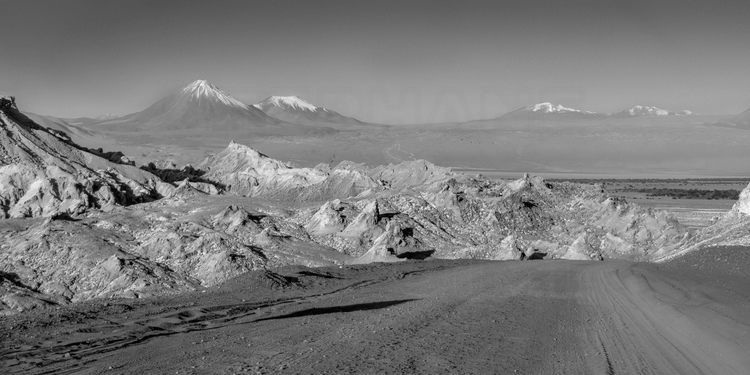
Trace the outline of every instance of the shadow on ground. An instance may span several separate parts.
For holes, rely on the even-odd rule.
[[[395,300],[358,304],[307,309],[288,314],[255,320],[255,322],[270,320],[276,320],[289,318],[319,315],[334,313],[342,313],[358,311],[375,310],[390,307],[417,300],[418,299],[405,299],[401,300]]]

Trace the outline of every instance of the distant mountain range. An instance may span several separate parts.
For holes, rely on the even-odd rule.
[[[216,86],[204,80],[196,80],[185,87],[173,92],[142,111],[124,116],[112,118],[66,120],[49,117],[47,122],[79,123],[90,128],[101,127],[111,130],[124,131],[132,130],[173,131],[201,129],[223,132],[232,132],[263,129],[268,130],[291,129],[298,125],[310,125],[327,128],[349,125],[361,125],[365,123],[354,118],[342,115],[335,111],[313,105],[295,96],[272,96],[261,102],[253,105],[247,105]]]
[[[196,80],[183,88],[176,90],[142,111],[118,117],[81,118],[67,119],[28,113],[35,121],[49,127],[66,132],[74,136],[87,136],[87,130],[100,129],[115,131],[137,131],[144,130],[162,132],[189,130],[205,130],[221,132],[258,132],[288,134],[312,131],[334,131],[356,126],[370,126],[374,125],[321,106],[314,105],[297,96],[271,96],[255,104],[246,104],[205,80]],[[650,105],[636,105],[615,113],[603,113],[569,107],[549,102],[541,102],[513,110],[492,120],[575,120],[611,118],[628,118],[690,116],[695,114],[689,110],[673,111]],[[750,110],[715,124],[719,126],[750,129]]]
[[[684,116],[691,115],[694,113],[688,110],[676,111],[671,111],[653,106],[637,105],[622,111],[610,114],[596,112],[567,107],[563,105],[545,102],[535,104],[519,108],[503,115],[499,118],[514,119],[547,119],[560,118],[583,119],[591,119],[607,117],[650,117],[673,116]]]

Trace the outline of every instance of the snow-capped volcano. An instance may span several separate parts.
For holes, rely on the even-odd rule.
[[[537,117],[549,117],[561,115],[575,117],[594,117],[601,116],[601,114],[594,112],[567,107],[559,104],[555,104],[548,102],[543,102],[519,108],[504,115],[503,117],[528,117],[532,118]]]
[[[313,112],[320,110],[327,111],[327,109],[321,107],[317,107],[303,100],[296,96],[270,96],[261,102],[253,105],[255,107],[265,111],[273,107],[283,108],[289,110],[299,110]]]
[[[251,106],[262,111],[268,115],[278,119],[292,123],[307,125],[349,125],[362,124],[362,122],[354,118],[345,116],[335,111],[322,107],[316,106],[296,96],[270,96],[262,101]]]
[[[614,114],[614,116],[621,117],[640,117],[663,116],[683,116],[692,115],[692,111],[686,110],[679,111],[675,112],[654,106],[640,105],[636,105],[630,108]]]
[[[120,130],[154,130],[158,131],[169,130],[201,129],[218,131],[239,130],[256,127],[280,124],[282,122],[267,115],[256,107],[249,106],[234,98],[216,86],[204,80],[196,80],[185,87],[174,92],[142,111],[112,120],[103,121],[99,124]]]

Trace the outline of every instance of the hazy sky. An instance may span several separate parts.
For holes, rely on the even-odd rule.
[[[522,105],[546,100],[597,111],[615,111],[634,104],[652,104],[675,110],[690,109],[704,113],[737,113],[750,107],[750,1],[633,0],[551,1],[271,1],[119,1],[1,0],[3,42],[0,57],[0,93],[16,95],[23,110],[66,117],[132,113],[142,109],[167,92],[199,78],[208,80],[249,104],[271,95],[298,95],[310,101],[368,121],[388,123],[440,122],[492,117]]]

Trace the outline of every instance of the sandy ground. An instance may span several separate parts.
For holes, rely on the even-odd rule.
[[[2,373],[173,374],[246,373],[357,373],[684,374],[750,374],[750,293],[746,289],[750,277],[741,271],[727,276],[731,282],[716,282],[723,276],[720,266],[704,272],[696,265],[717,256],[713,253],[697,261],[660,265],[619,262],[530,261],[526,262],[430,261],[319,269],[291,268],[281,270],[284,279],[255,273],[236,278],[221,287],[169,299],[138,301],[100,301],[3,319]]]

